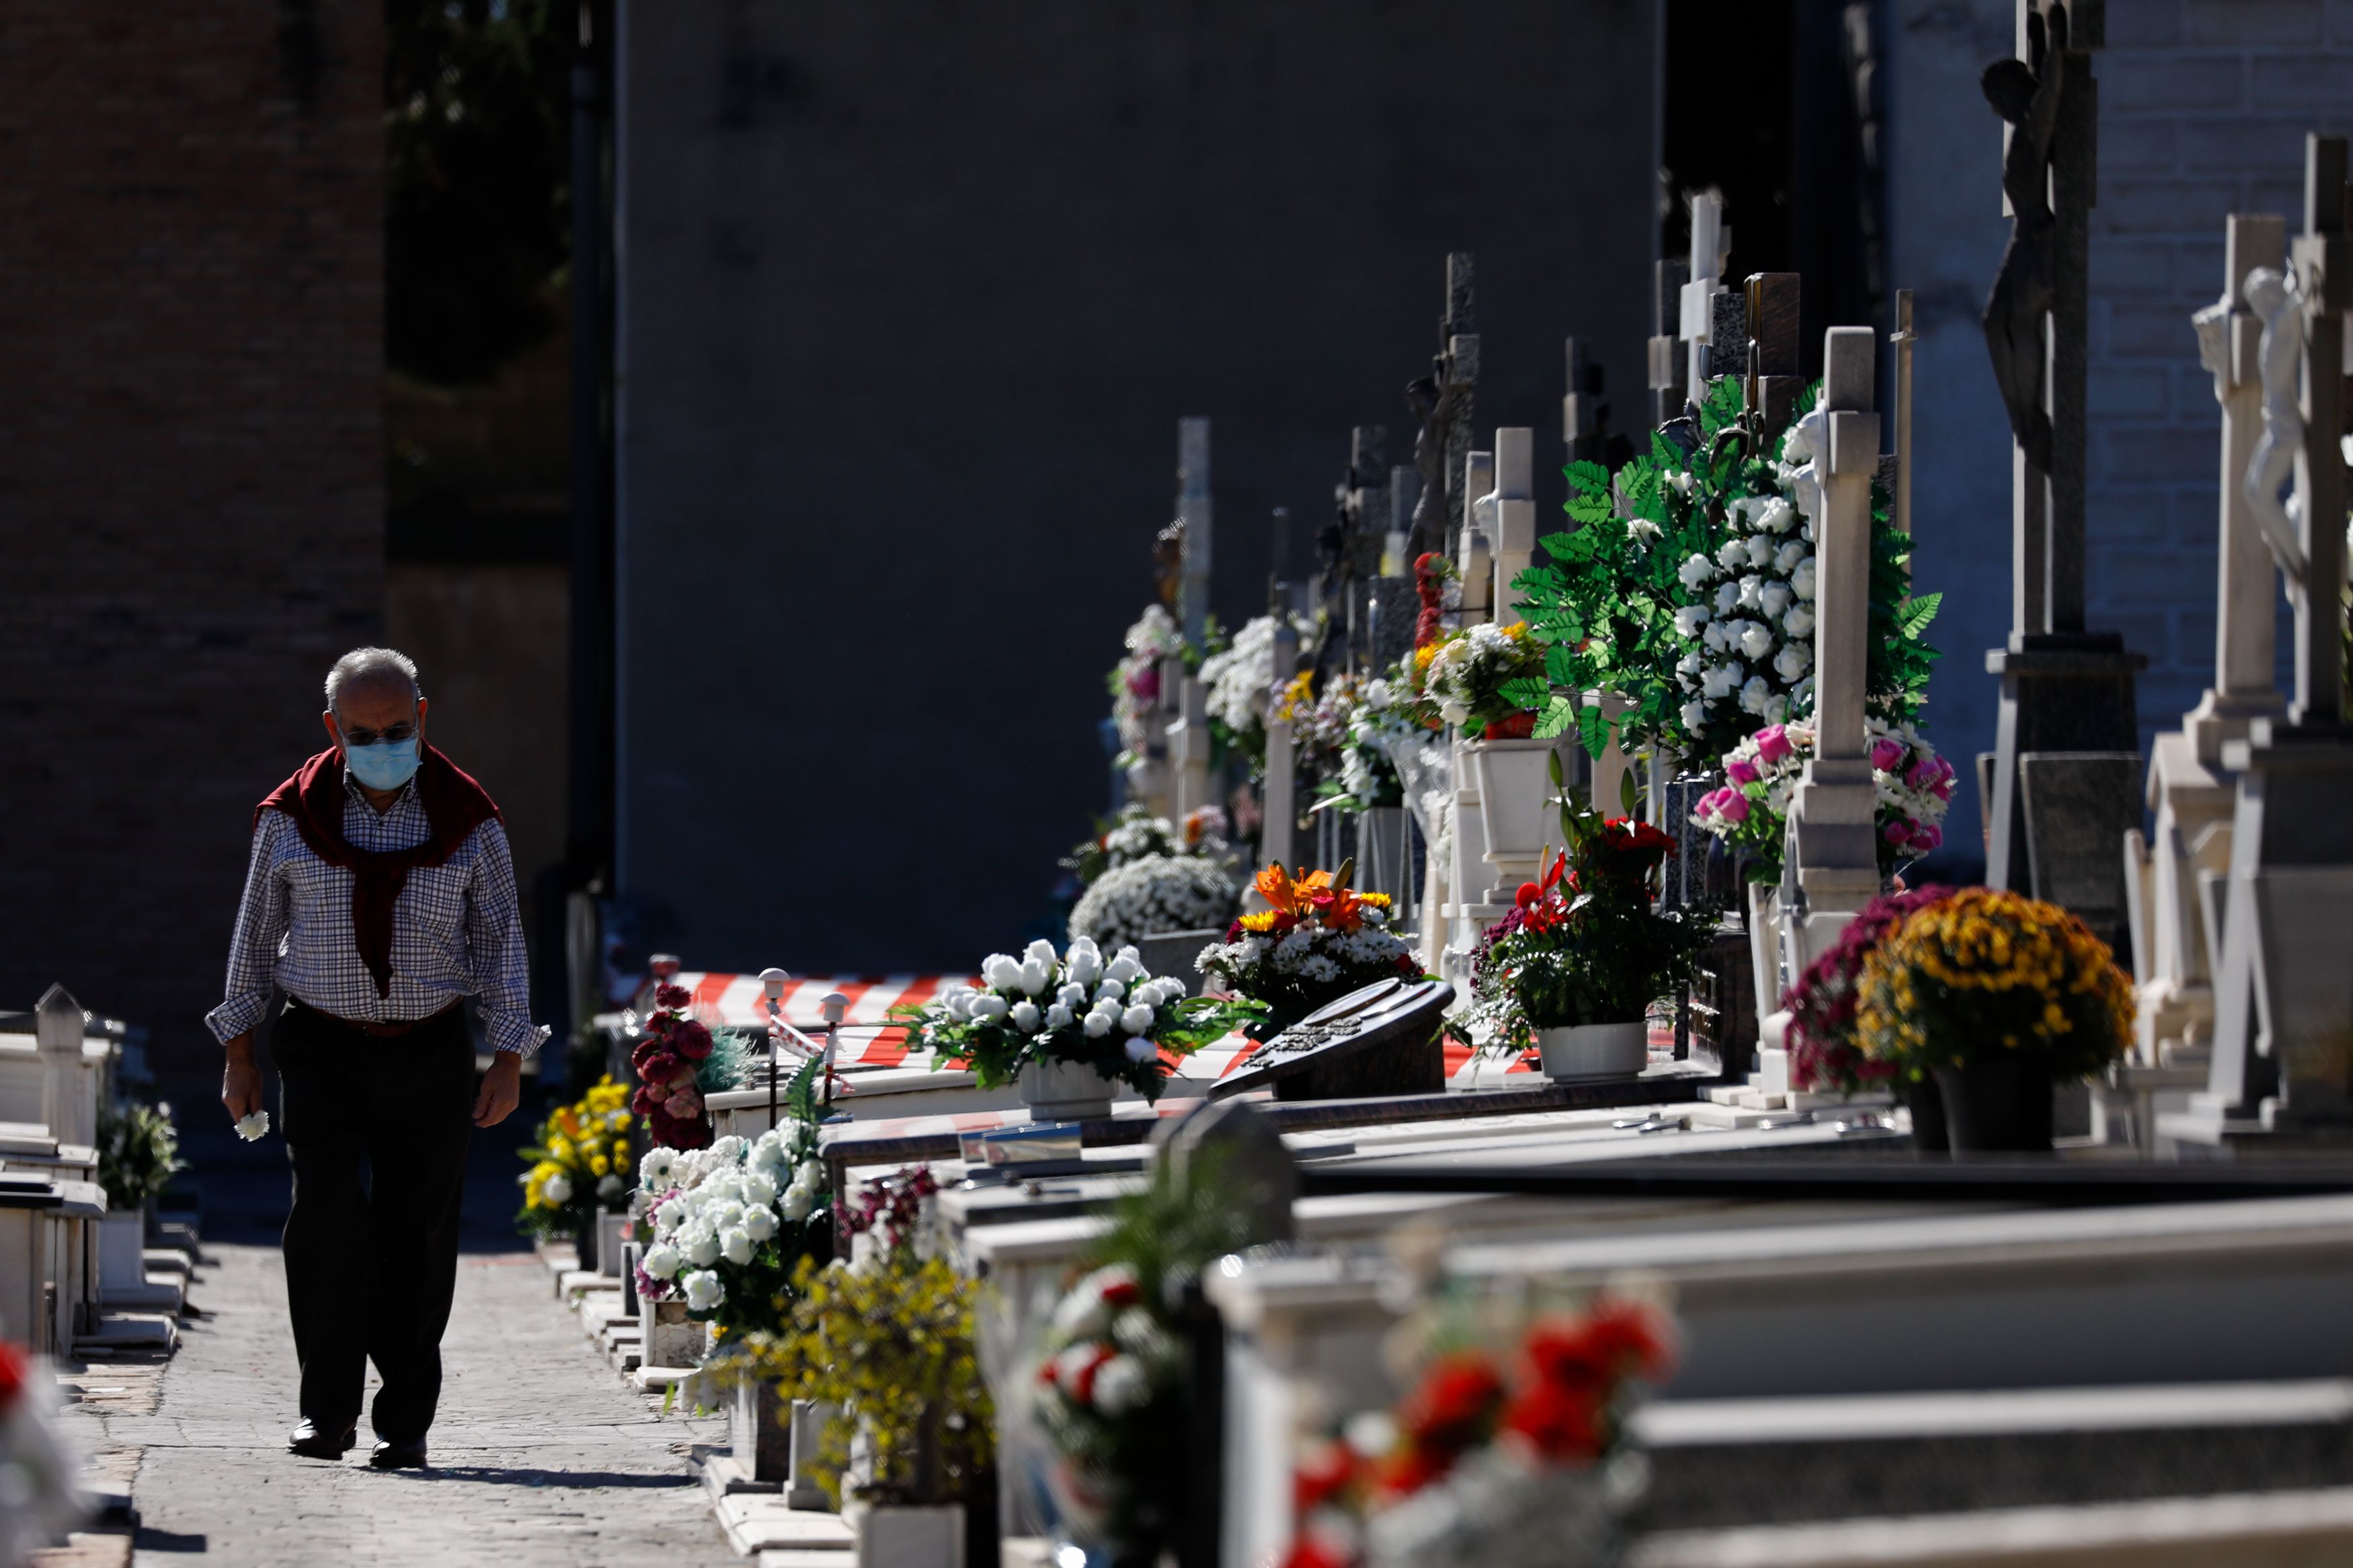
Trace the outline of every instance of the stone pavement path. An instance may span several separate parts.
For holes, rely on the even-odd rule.
[[[501,1568],[718,1568],[741,1563],[723,1544],[685,1458],[691,1445],[722,1441],[721,1422],[657,1417],[658,1402],[632,1394],[597,1356],[553,1293],[546,1268],[530,1253],[470,1254],[461,1258],[453,1321],[444,1342],[445,1380],[429,1472],[375,1472],[364,1463],[372,1438],[363,1418],[357,1447],[339,1464],[304,1459],[282,1451],[295,1412],[295,1373],[280,1258],[274,1247],[207,1245],[207,1264],[191,1295],[207,1316],[187,1323],[153,1414],[100,1414],[111,1444],[143,1450],[132,1493],[142,1521],[133,1562],[142,1568],[166,1568],[201,1559],[248,1568],[310,1568],[318,1564],[497,1564]]]

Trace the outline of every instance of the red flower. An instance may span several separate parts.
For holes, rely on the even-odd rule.
[[[1451,1451],[1407,1447],[1391,1454],[1377,1467],[1377,1484],[1380,1491],[1392,1497],[1413,1493],[1444,1476],[1452,1467],[1456,1455]]]
[[[26,1363],[24,1352],[15,1345],[0,1340],[0,1419],[5,1418],[19,1398],[26,1380]]]
[[[1090,1405],[1096,1375],[1103,1365],[1113,1358],[1114,1352],[1107,1345],[1098,1345],[1094,1353],[1071,1379],[1067,1391],[1076,1403]]]
[[[1303,1532],[1294,1539],[1288,1552],[1281,1561],[1280,1568],[1350,1568],[1350,1559],[1314,1533]]]
[[[1534,1326],[1522,1346],[1540,1382],[1568,1388],[1601,1389],[1629,1376],[1654,1380],[1664,1373],[1671,1362],[1665,1328],[1649,1309],[1633,1303],[1603,1300],[1583,1320],[1552,1320]]]
[[[1504,1395],[1504,1383],[1493,1363],[1482,1353],[1467,1352],[1441,1357],[1430,1365],[1421,1383],[1399,1409],[1399,1422],[1415,1447],[1457,1452],[1487,1436]]]
[[[671,1029],[669,1042],[676,1054],[691,1061],[700,1061],[709,1057],[712,1048],[712,1037],[707,1026],[692,1019],[682,1019]]]
[[[671,984],[664,983],[657,986],[654,999],[657,1006],[667,1009],[681,1009],[691,1004],[692,993],[685,988]]]
[[[1351,1450],[1344,1442],[1323,1442],[1294,1470],[1294,1511],[1302,1515],[1330,1500],[1346,1488],[1358,1470]]]
[[[1602,1447],[1601,1402],[1592,1391],[1570,1387],[1540,1379],[1521,1391],[1504,1413],[1502,1427],[1525,1438],[1544,1457],[1557,1463],[1597,1458]]]
[[[1543,898],[1545,889],[1535,881],[1528,881],[1521,884],[1516,893],[1514,901],[1517,908],[1525,910],[1530,909]]]
[[[1128,1279],[1115,1279],[1103,1288],[1100,1298],[1106,1305],[1115,1308],[1130,1306],[1142,1301],[1142,1292],[1135,1281]]]
[[[667,1049],[659,1049],[649,1054],[637,1064],[639,1076],[647,1083],[667,1084],[675,1077],[683,1064],[681,1058],[674,1052]]]
[[[1523,712],[1493,721],[1486,725],[1482,738],[1489,740],[1525,739],[1532,737],[1536,717],[1534,712]]]

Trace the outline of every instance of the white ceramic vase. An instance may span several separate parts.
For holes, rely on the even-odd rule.
[[[855,1554],[856,1568],[965,1568],[965,1511],[959,1504],[922,1507],[886,1505],[867,1509],[860,1524]]]
[[[1019,1072],[1018,1090],[1034,1121],[1041,1122],[1096,1120],[1109,1116],[1117,1082],[1089,1065],[1053,1060],[1024,1063]]]
[[[1545,1076],[1556,1081],[1579,1081],[1639,1077],[1648,1067],[1648,1022],[1642,1018],[1632,1021],[1552,1027],[1535,1030]]]
[[[1550,759],[1561,741],[1526,739],[1471,742],[1461,747],[1477,789],[1483,830],[1484,861],[1493,868],[1494,881],[1488,890],[1488,902],[1509,904],[1520,883],[1535,878],[1546,844],[1558,845],[1561,837],[1549,773]]]
[[[1746,888],[1746,925],[1749,937],[1757,1017],[1761,1019],[1779,1010],[1781,990],[1781,921],[1778,889],[1763,883],[1749,883]]]

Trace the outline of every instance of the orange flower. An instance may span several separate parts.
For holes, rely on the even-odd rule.
[[[1309,901],[1314,890],[1329,887],[1333,879],[1328,872],[1318,870],[1310,872],[1303,868],[1296,881],[1277,863],[1271,863],[1254,878],[1254,887],[1274,910],[1303,917],[1309,912]]]

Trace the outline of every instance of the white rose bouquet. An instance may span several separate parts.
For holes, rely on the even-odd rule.
[[[795,1273],[804,1258],[823,1262],[832,1256],[831,1195],[820,1152],[815,1083],[820,1063],[803,1067],[787,1093],[791,1120],[752,1141],[728,1136],[700,1151],[651,1150],[642,1162],[632,1211],[652,1234],[639,1261],[638,1291],[649,1300],[683,1300],[692,1319],[717,1322],[730,1335],[782,1329],[796,1292]]]
[[[1226,648],[1210,653],[1200,665],[1200,677],[1207,686],[1206,708],[1213,731],[1225,747],[1241,752],[1253,759],[1254,769],[1262,765],[1265,743],[1264,721],[1275,676],[1274,648],[1278,622],[1273,616],[1261,616],[1246,622]],[[1313,638],[1314,623],[1295,615],[1290,618],[1294,632],[1303,639]]]
[[[1182,982],[1150,976],[1134,946],[1122,947],[1107,960],[1094,940],[1082,936],[1060,953],[1040,938],[1018,956],[994,953],[982,964],[982,985],[956,987],[932,1003],[894,1006],[891,1016],[910,1027],[910,1047],[934,1049],[938,1059],[968,1061],[983,1088],[1010,1082],[1028,1063],[1057,1061],[1088,1066],[1155,1100],[1168,1074],[1161,1053],[1184,1056],[1228,1035],[1260,1011],[1250,1005],[1187,997]]]

